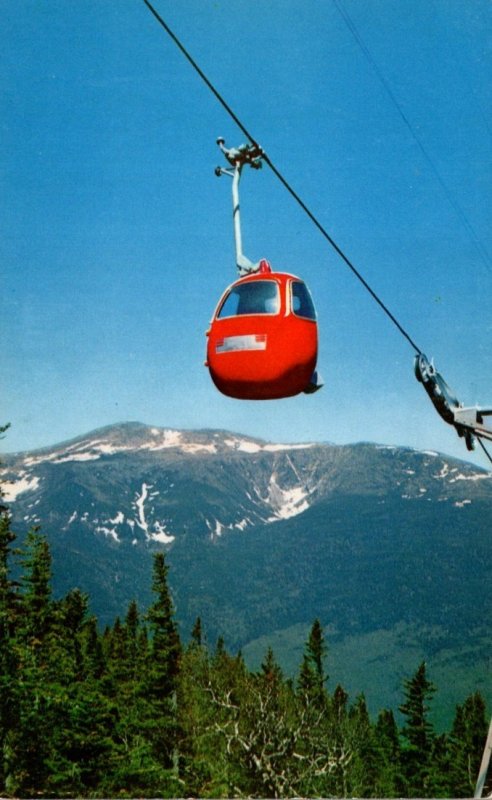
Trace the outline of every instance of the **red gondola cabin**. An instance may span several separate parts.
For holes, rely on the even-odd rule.
[[[224,395],[240,399],[260,400],[284,398],[306,391],[313,391],[317,388],[314,375],[317,357],[317,326],[314,305],[305,283],[294,275],[272,272],[268,262],[262,260],[260,270],[238,280],[227,289],[219,302],[208,332],[207,364],[214,384]]]

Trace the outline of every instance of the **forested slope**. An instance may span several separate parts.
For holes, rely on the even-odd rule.
[[[153,556],[152,602],[144,614],[133,601],[122,619],[100,632],[96,619],[88,614],[88,598],[77,589],[54,601],[51,592],[51,557],[46,537],[31,530],[20,553],[13,550],[15,544],[7,512],[0,517],[0,790],[4,796],[172,797],[177,796],[228,797],[354,796],[375,797],[464,797],[472,794],[487,727],[484,701],[478,692],[462,699],[449,732],[437,735],[428,717],[435,688],[423,662],[402,684],[400,712],[404,723],[399,727],[391,710],[383,709],[371,719],[363,694],[350,698],[341,685],[331,686],[326,673],[324,632],[318,620],[313,621],[295,681],[285,678],[270,648],[257,671],[248,670],[240,654],[228,653],[221,638],[212,650],[206,647],[200,619],[196,620],[187,644],[180,640],[168,583],[168,569],[163,552]],[[21,581],[12,581],[10,568],[14,554],[22,563]]]

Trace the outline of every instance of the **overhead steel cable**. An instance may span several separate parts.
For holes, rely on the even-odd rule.
[[[277,177],[333,248],[389,318],[414,349],[418,355],[422,352],[414,341],[385,304],[372,288],[315,216],[304,202],[271,161],[266,153],[263,158]]]
[[[412,338],[385,304],[364,278],[351,261],[337,244],[317,218],[273,163],[267,154],[263,152],[263,159],[268,165],[272,171],[332,247],[392,322],[419,356],[422,352]],[[148,0],[142,0],[158,22],[170,37],[182,53],[242,132],[252,144],[259,148],[259,144],[206,75],[162,17]]]
[[[251,142],[259,148],[259,145],[240,120],[222,96],[216,89],[212,83],[207,77],[196,62],[164,20],[148,0],[143,1],[155,18],[164,29],[199,75],[240,129]]]
[[[491,464],[492,464],[492,456],[487,449],[484,444],[481,437],[480,436],[476,436],[476,438],[478,442]]]
[[[360,34],[355,24],[343,5],[342,0],[333,0],[335,6],[360,49],[372,68],[405,125],[408,129],[440,186],[446,198],[467,231],[486,269],[491,273],[491,259],[485,247],[478,237],[473,227],[463,209],[452,195],[441,175],[436,165],[413,126],[380,68]]]

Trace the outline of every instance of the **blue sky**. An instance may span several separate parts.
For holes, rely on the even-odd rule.
[[[326,386],[314,396],[262,403],[235,401],[217,394],[204,367],[205,332],[218,297],[235,276],[229,179],[213,176],[222,159],[214,141],[221,134],[231,146],[245,139],[140,0],[66,2],[62,0],[3,2],[1,198],[1,281],[2,401],[1,422],[11,421],[4,452],[45,446],[115,422],[131,420],[175,428],[224,428],[277,441],[377,442],[437,450],[468,459],[464,445],[438,416],[413,376],[413,351],[268,169],[244,172],[241,191],[245,253],[253,260],[266,256],[275,268],[300,274],[311,288],[321,324],[319,366]],[[492,404],[492,335],[491,117],[492,8],[488,0],[186,0],[154,0],[157,9],[288,180],[424,352],[430,357],[465,404]],[[472,460],[487,466],[479,450]]]

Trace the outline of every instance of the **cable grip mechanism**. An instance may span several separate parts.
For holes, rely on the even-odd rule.
[[[459,436],[464,438],[468,450],[472,451],[475,447],[475,437],[488,439],[492,441],[492,427],[486,423],[485,417],[492,416],[492,409],[484,409],[477,406],[465,407],[458,400],[440,373],[436,370],[433,361],[429,361],[423,353],[419,353],[415,359],[414,369],[417,380],[422,383],[435,408],[443,419],[449,424],[453,425]]]
[[[239,190],[239,185],[242,169],[246,164],[255,169],[261,169],[264,150],[258,144],[243,144],[236,148],[226,148],[224,138],[218,137],[217,143],[231,167],[216,167],[215,174],[219,177],[224,174],[232,177],[233,220],[237,268],[241,276],[256,272],[260,269],[261,260],[255,263],[251,262],[243,253],[240,217]]]

